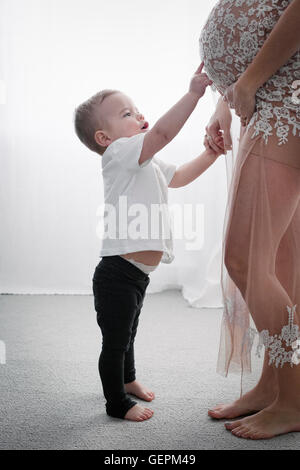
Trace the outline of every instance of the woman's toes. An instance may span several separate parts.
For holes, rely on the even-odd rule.
[[[235,428],[240,426],[242,424],[241,421],[234,421],[232,422],[225,422],[225,424],[224,424],[226,428],[226,429],[231,430]]]
[[[251,439],[257,440],[258,439],[268,439],[272,437],[273,437],[275,436],[264,434],[266,433],[260,432],[255,432],[257,433],[253,433],[253,436],[252,434]]]
[[[219,417],[220,415],[220,411],[222,410],[218,409],[214,408],[216,409],[208,410],[208,415],[212,417]]]
[[[208,410],[209,413],[213,413],[218,412],[222,409],[223,406],[221,405],[218,405],[214,406],[214,408]]]
[[[240,426],[235,428],[230,432],[235,435],[239,437],[244,437],[244,436],[247,431],[249,429],[244,427],[244,426]]]
[[[226,417],[228,418],[228,407],[225,406],[221,404],[216,406],[212,409],[209,409],[208,411],[208,415],[214,418],[216,418],[220,419],[224,417]],[[225,416],[226,414],[227,416]]]
[[[241,432],[242,431],[240,426],[236,427],[231,430],[231,433],[237,436],[239,436]]]
[[[247,433],[246,434],[247,438],[250,439],[254,440],[259,438],[258,435],[258,433],[252,429],[249,429]]]
[[[250,439],[251,437],[252,434],[253,436],[253,432],[252,430],[248,428],[248,429],[244,431],[243,436],[245,438]]]

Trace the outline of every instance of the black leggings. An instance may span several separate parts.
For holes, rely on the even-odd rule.
[[[94,303],[97,314],[97,321],[102,333],[102,349],[99,359],[99,372],[102,383],[104,395],[106,399],[106,411],[108,415],[119,418],[123,418],[129,409],[136,404],[125,392],[124,385],[135,380],[134,348],[134,341],[139,320],[139,316],[145,295],[146,289],[150,281],[149,275],[145,273],[122,257],[118,255],[103,257],[97,266],[93,278]]]

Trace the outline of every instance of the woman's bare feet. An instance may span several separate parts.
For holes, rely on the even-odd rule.
[[[275,402],[263,410],[253,416],[248,417],[243,419],[228,423],[225,423],[225,427],[238,437],[250,439],[268,439],[278,435],[296,431],[300,431],[300,409],[285,408],[276,401]]]
[[[135,405],[131,408],[130,408],[124,417],[124,419],[135,421],[142,421],[151,418],[154,412],[151,409],[142,407],[139,405]]]
[[[155,398],[155,394],[146,387],[141,384],[137,381],[135,379],[135,381],[125,384],[125,390],[126,392],[136,396],[141,399],[147,401],[151,401]]]
[[[246,415],[256,413],[272,404],[276,398],[277,394],[276,387],[274,392],[273,387],[267,387],[268,392],[262,390],[261,388],[256,387],[237,400],[230,404],[221,404],[216,406],[208,411],[208,415],[213,418],[218,419],[232,419],[237,417]]]

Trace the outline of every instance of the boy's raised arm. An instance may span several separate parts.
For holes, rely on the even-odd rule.
[[[139,162],[140,165],[159,151],[173,139],[177,135],[195,108],[200,98],[205,92],[207,86],[212,84],[205,73],[201,73],[205,62],[202,62],[191,80],[189,90],[171,109],[158,120],[151,130],[149,130],[145,136],[142,150]]]

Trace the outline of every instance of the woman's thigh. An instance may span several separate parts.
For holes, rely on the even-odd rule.
[[[291,133],[288,140],[285,144],[278,145],[278,137],[276,134],[276,122],[271,120],[269,121],[273,128],[272,133],[268,138],[266,142],[262,135],[260,138],[252,139],[252,138],[255,133],[253,125],[247,128],[241,126],[241,133],[240,137],[241,147],[246,150],[250,145],[254,144],[252,148],[252,153],[263,158],[267,158],[300,170],[300,139],[298,135],[294,135]]]
[[[291,221],[285,233],[280,242],[276,258],[276,275],[282,285],[290,297],[298,305],[300,305],[300,200]]]
[[[288,228],[297,209],[300,196],[300,171],[294,167],[254,154],[250,152],[243,165],[238,176],[237,187],[230,213],[225,244],[225,255],[227,262],[238,263],[241,268],[249,266],[252,249],[267,262],[269,258],[270,263],[265,264],[265,269],[275,269],[275,255],[281,239]]]

